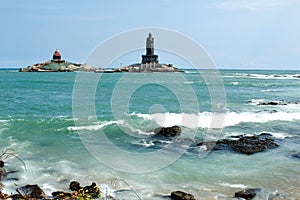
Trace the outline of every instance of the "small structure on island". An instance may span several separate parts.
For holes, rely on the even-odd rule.
[[[61,55],[59,51],[58,50],[57,48],[53,54],[53,60],[52,58],[51,62],[60,63],[66,62],[64,61],[66,60],[61,60]]]
[[[22,72],[64,72],[83,71],[91,71],[91,72],[95,71],[95,68],[92,67],[85,64],[80,64],[66,61],[61,59],[62,57],[59,51],[56,49],[54,52],[51,60],[43,62],[44,63],[37,63],[27,67],[28,68],[20,68],[19,71]]]
[[[121,69],[121,71],[136,72],[178,72],[182,70],[180,70],[172,66],[174,65],[170,64],[160,64],[158,59],[158,55],[155,55],[154,52],[154,38],[151,33],[149,33],[147,38],[146,39],[146,54],[144,55],[142,55],[142,62],[140,63],[130,65]]]

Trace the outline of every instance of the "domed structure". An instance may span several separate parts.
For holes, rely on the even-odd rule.
[[[57,49],[56,49],[53,55],[53,60],[60,60],[61,59],[61,55]]]
[[[61,63],[65,61],[63,60],[61,60],[61,56],[60,52],[56,49],[54,53],[53,54],[53,60],[52,58],[51,62]]]

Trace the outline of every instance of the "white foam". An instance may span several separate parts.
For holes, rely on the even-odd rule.
[[[148,120],[154,120],[157,124],[161,126],[168,127],[176,125],[184,126],[190,128],[222,128],[222,124],[225,127],[237,125],[244,122],[247,123],[264,123],[274,121],[287,121],[300,120],[300,112],[287,112],[279,111],[274,113],[264,112],[259,113],[247,112],[238,113],[236,112],[229,112],[223,115],[219,114],[214,114],[214,115],[210,112],[204,112],[197,114],[199,115],[193,114],[188,114],[184,113],[180,114],[174,113],[166,113],[144,114],[135,114],[138,116]]]
[[[195,83],[191,81],[188,81],[184,82],[184,84],[191,84]]]
[[[220,182],[219,185],[232,188],[243,188],[241,189],[247,188],[247,186],[242,184],[233,184],[224,182]]]
[[[236,73],[235,76],[242,77],[252,78],[261,79],[300,79],[296,77],[300,76],[297,74],[280,74],[282,75],[274,74],[259,74],[255,73],[251,74],[243,73]]]
[[[100,124],[93,125],[81,126],[71,126],[67,128],[67,130],[72,131],[78,131],[85,130],[96,131],[109,125],[116,124],[122,124],[122,121],[107,121],[109,122],[105,122]]]
[[[238,85],[240,83],[236,82],[230,82],[230,84],[234,85]]]

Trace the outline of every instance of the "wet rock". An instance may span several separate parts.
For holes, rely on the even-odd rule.
[[[41,199],[45,198],[45,194],[43,190],[37,185],[26,185],[24,186],[19,188],[18,191],[23,193],[24,195],[25,196],[30,199],[30,198],[34,198]]]
[[[171,199],[174,200],[196,200],[194,196],[190,194],[180,191],[175,191],[171,193]]]
[[[242,135],[231,137],[236,139],[225,139],[215,142],[202,142],[197,145],[197,146],[201,146],[205,145],[207,151],[216,150],[232,150],[240,153],[249,155],[260,152],[264,151],[265,149],[269,149],[274,148],[279,146],[280,145],[276,144],[272,135],[268,133],[262,133],[262,134],[255,136],[248,136]]]
[[[99,198],[101,195],[100,189],[99,188],[94,181],[90,186],[81,187],[79,182],[75,181],[72,181],[69,186],[69,189],[72,191],[74,191],[75,196],[79,195],[88,198]]]
[[[83,190],[85,194],[89,195],[93,198],[97,198],[101,196],[100,191],[100,190],[94,181],[90,186],[87,186],[83,187]]]
[[[7,199],[8,197],[8,195],[0,191],[0,199]]]
[[[53,199],[67,199],[72,197],[72,194],[67,192],[61,191],[57,191],[52,193]]]
[[[257,105],[269,105],[273,106],[280,105],[287,105],[287,103],[285,103],[285,102],[281,100],[282,101],[277,101],[263,102],[258,103]]]
[[[79,182],[75,181],[72,181],[69,185],[69,189],[72,191],[78,191],[83,188],[81,187]]]
[[[293,152],[291,155],[291,157],[298,159],[300,159],[300,152]]]
[[[21,195],[19,194],[12,194],[14,195],[10,195],[9,198],[13,200],[21,200],[25,198]],[[2,198],[1,197],[1,199],[2,199]]]
[[[181,132],[181,128],[178,126],[173,126],[171,127],[161,127],[157,128],[154,130],[155,136],[173,137],[178,136],[179,136]]]
[[[254,188],[256,189],[246,189],[235,193],[235,197],[238,198],[243,198],[247,200],[251,200],[252,199],[256,196],[259,191],[260,193],[260,189]]]
[[[0,168],[3,168],[4,166],[4,161],[0,160]]]

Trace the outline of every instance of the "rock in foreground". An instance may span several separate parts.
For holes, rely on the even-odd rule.
[[[194,196],[190,194],[180,191],[175,191],[171,193],[171,199],[174,200],[196,200]]]
[[[43,199],[45,198],[45,194],[43,190],[37,185],[26,185],[24,186],[19,188],[18,191],[19,192],[25,195],[22,196],[27,196],[25,197],[31,199],[34,198],[39,199]]]
[[[260,193],[260,189],[245,189],[247,190],[240,191],[235,193],[235,197],[238,198],[242,198],[248,200],[250,200],[254,198],[259,191]]]

